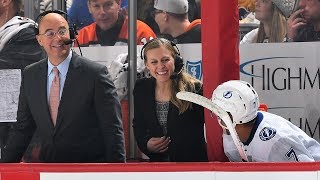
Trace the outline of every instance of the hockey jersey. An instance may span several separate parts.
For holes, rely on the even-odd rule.
[[[258,117],[252,130],[248,140],[242,144],[244,144],[244,149],[247,155],[249,161],[254,162],[305,162],[320,161],[320,145],[317,141],[310,137],[303,131],[299,128],[287,120],[277,115],[266,112],[258,111]],[[225,153],[230,161],[237,162],[241,162],[242,160],[238,151],[232,139],[231,135],[223,134],[223,144]]]
[[[95,22],[83,28],[79,31],[77,39],[80,45],[85,47],[88,46],[104,46],[101,42],[103,41],[98,39],[97,30],[97,25]],[[141,21],[137,20],[137,45],[143,45],[149,41],[154,38],[156,38],[156,36],[152,29],[146,24]],[[128,17],[125,17],[123,21],[122,21],[120,25],[119,30],[112,31],[112,34],[106,34],[106,36],[111,36],[117,37],[115,41],[110,45],[127,45],[128,39]]]

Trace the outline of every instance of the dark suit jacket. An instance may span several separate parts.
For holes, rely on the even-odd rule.
[[[175,162],[186,162],[207,161],[206,144],[204,136],[204,108],[193,103],[193,108],[188,110],[180,115],[177,107],[170,102],[167,120],[167,136],[169,136],[171,140],[168,151],[167,153],[152,153],[147,150],[147,142],[152,137],[160,137],[164,136],[163,132],[156,115],[155,90],[155,78],[145,78],[137,80],[134,90],[134,113],[133,126],[135,138],[140,149],[144,153],[150,158],[150,161],[167,161],[167,156],[169,156],[169,160]],[[202,88],[199,84],[197,93],[202,94]]]
[[[75,53],[73,53],[65,82],[59,107],[56,126],[54,128],[50,115],[47,99],[47,59],[38,62],[26,67],[24,71],[20,91],[17,121],[9,136],[8,143],[2,152],[1,162],[19,162],[29,143],[32,136],[37,128],[41,141],[40,161],[45,162],[125,162],[125,157],[123,128],[121,118],[121,110],[120,103],[117,96],[116,91],[105,66],[96,63],[79,56]]]

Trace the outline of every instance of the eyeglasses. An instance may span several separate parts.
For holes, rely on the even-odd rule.
[[[155,10],[151,12],[151,15],[154,19],[156,15],[160,13],[165,13],[165,11],[160,10],[156,9]]]
[[[53,30],[49,30],[42,34],[38,34],[41,35],[45,35],[47,37],[51,39],[54,38],[56,34],[57,34],[61,37],[66,35],[67,31],[67,29],[63,29],[65,28],[58,30],[58,32],[54,32]]]

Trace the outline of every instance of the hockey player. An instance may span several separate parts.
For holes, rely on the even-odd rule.
[[[214,91],[212,97],[212,106],[217,106],[229,114],[232,124],[231,128],[227,127],[225,119],[218,118],[220,125],[224,128],[223,141],[224,150],[229,160],[237,162],[242,161],[241,153],[235,144],[235,139],[229,134],[233,129],[238,136],[243,149],[247,157],[247,161],[260,162],[297,162],[320,161],[320,145],[317,141],[310,137],[303,131],[287,120],[274,114],[258,110],[259,106],[259,98],[257,93],[251,85],[244,81],[236,80],[233,80],[220,84]]]

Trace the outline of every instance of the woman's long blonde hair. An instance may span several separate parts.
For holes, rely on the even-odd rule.
[[[187,73],[186,73],[184,69],[177,76],[177,78],[174,78],[172,81],[171,97],[170,102],[174,104],[179,110],[180,114],[184,112],[189,108],[191,108],[191,103],[190,102],[181,100],[176,97],[176,94],[181,91],[196,92],[197,92],[202,88],[201,83],[201,82]],[[157,38],[150,41],[142,48],[141,53],[142,59],[144,59],[144,61],[145,65],[147,61],[146,52],[152,49],[158,48],[162,46],[171,51],[172,55],[176,62],[176,57],[181,55],[177,47],[168,40],[163,38]]]
[[[283,42],[285,38],[286,34],[286,19],[282,14],[278,8],[272,3],[272,12],[273,10],[272,17],[270,31],[270,35],[268,38],[268,42],[270,43],[279,42]],[[266,38],[266,34],[264,30],[264,24],[262,23],[260,23],[258,33],[255,40],[253,41],[256,43],[263,43],[265,38]]]

